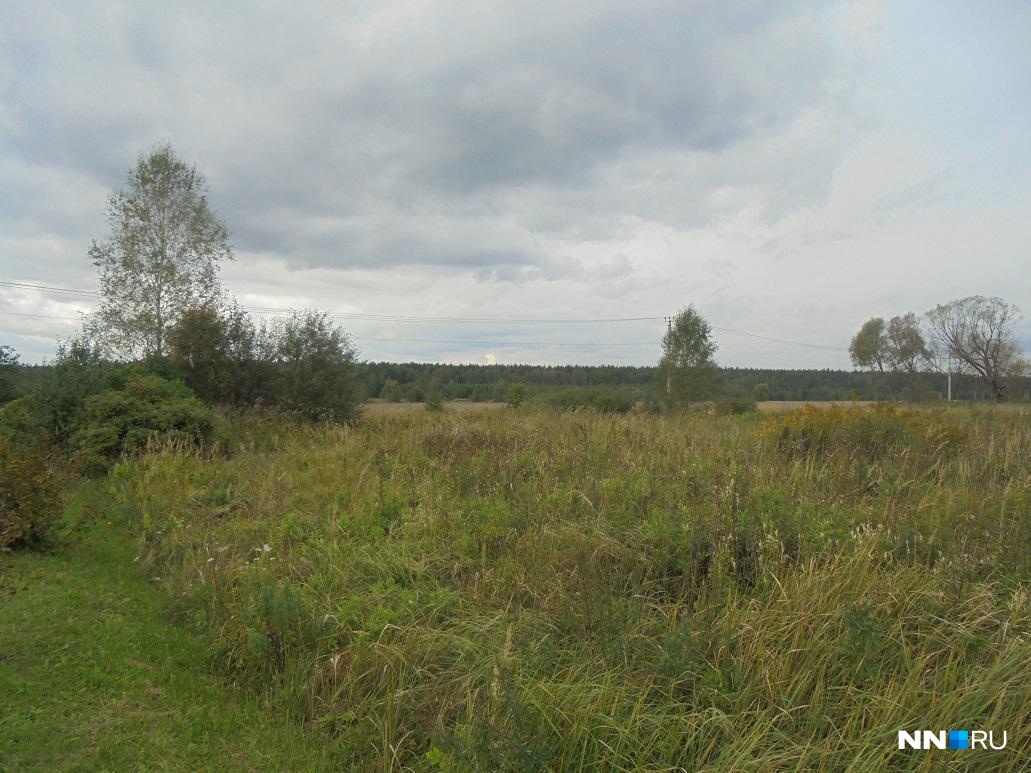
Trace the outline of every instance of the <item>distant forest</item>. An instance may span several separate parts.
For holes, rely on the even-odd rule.
[[[654,400],[657,396],[657,367],[560,365],[552,366],[365,362],[358,364],[356,375],[366,398],[418,402],[432,396],[445,400],[506,401],[513,386],[523,385],[529,398],[575,389],[598,391],[617,391],[634,400]],[[758,384],[766,384],[768,400],[791,401],[925,399],[943,399],[946,395],[946,375],[934,373],[919,373],[915,383],[906,373],[884,374],[864,371],[721,368],[717,374],[718,394],[725,398],[752,397]],[[969,375],[952,375],[952,392],[954,400],[991,400],[991,391],[984,381]],[[49,365],[18,367],[16,391],[24,391],[39,381]],[[1015,384],[1010,397],[1016,400],[1031,400],[1031,378],[1022,378]]]
[[[516,384],[526,385],[530,394],[570,388],[596,388],[632,391],[638,400],[657,397],[657,367],[611,366],[450,365],[418,363],[370,363],[361,364],[359,375],[368,396],[392,401],[405,400],[419,401],[432,392],[442,399],[505,400],[509,389]],[[720,368],[717,377],[719,395],[727,398],[750,397],[759,383],[767,386],[769,400],[848,400],[933,399],[946,397],[946,375],[933,373],[919,374],[915,381],[905,373],[885,374],[860,371]],[[984,382],[972,376],[952,375],[953,400],[991,400],[991,391]],[[1028,399],[1031,395],[1031,379],[1024,378],[1013,391],[1012,399]]]

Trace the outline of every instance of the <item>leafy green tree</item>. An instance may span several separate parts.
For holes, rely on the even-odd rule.
[[[892,317],[888,322],[885,332],[885,347],[888,364],[891,371],[908,374],[908,399],[915,400],[927,395],[929,391],[926,384],[920,377],[921,366],[926,369],[932,359],[932,355],[921,331],[919,321],[915,314],[911,312],[904,315]]]
[[[270,364],[269,344],[245,311],[233,304],[218,310],[209,307],[187,310],[170,333],[169,340],[171,361],[176,371],[199,397],[209,402],[237,405],[250,405],[267,396]]]
[[[216,309],[208,307],[187,310],[181,316],[174,328],[170,331],[169,340],[171,362],[184,381],[198,397],[209,402],[217,402],[223,400],[228,386],[227,350],[226,334],[224,322]]]
[[[920,366],[929,360],[930,354],[916,315],[911,312],[904,315],[890,318],[884,336],[886,359],[891,370],[901,371],[916,376]]]
[[[379,397],[386,402],[400,402],[400,386],[399,382],[392,378],[387,378],[380,392]]]
[[[444,408],[439,387],[436,383],[431,383],[427,390],[425,395],[424,406],[425,410],[432,412],[441,412]]]
[[[660,361],[657,375],[660,380],[659,389],[668,405],[674,406],[693,401],[709,399],[715,391],[715,376],[717,367],[713,357],[719,346],[712,339],[712,327],[692,305],[676,314],[662,341],[663,355]]]
[[[65,442],[76,427],[82,405],[87,398],[109,388],[114,369],[111,363],[105,361],[98,345],[85,336],[81,336],[71,341],[60,343],[54,364],[34,390],[27,397],[26,415],[34,422],[34,429],[47,434],[52,439],[59,442]]]
[[[105,241],[92,243],[88,254],[99,271],[100,306],[88,323],[88,332],[114,351],[125,356],[165,356],[169,332],[187,309],[216,306],[220,301],[219,263],[233,258],[225,224],[209,209],[205,181],[195,168],[178,158],[170,146],[164,145],[145,156],[141,155],[135,168],[130,173],[127,187],[114,192],[109,199],[107,217],[111,233]]]
[[[888,361],[887,342],[884,319],[877,317],[865,322],[850,343],[849,351],[851,360],[856,367],[872,371],[885,372]]]
[[[752,391],[752,400],[755,402],[763,402],[769,400],[769,386],[764,382],[756,384]]]
[[[525,384],[518,383],[509,387],[506,397],[507,404],[511,407],[519,407],[526,401],[527,395],[527,389]]]
[[[894,400],[894,396],[889,375],[891,369],[890,364],[889,343],[884,318],[870,318],[860,329],[850,343],[849,351],[852,363],[857,367],[881,374],[881,378],[889,393],[890,397]]]
[[[356,379],[357,353],[344,330],[333,323],[326,313],[309,311],[294,314],[289,318],[278,322],[271,330],[273,389],[272,398],[277,404],[312,418],[345,421],[355,418],[359,411],[358,385]]]

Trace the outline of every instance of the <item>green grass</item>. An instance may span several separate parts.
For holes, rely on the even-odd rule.
[[[74,494],[65,513],[70,523],[90,523],[94,511],[125,525],[138,542],[86,540],[81,554],[16,558],[16,575],[38,564],[41,575],[87,573],[24,601],[17,635],[0,628],[0,652],[19,648],[38,670],[3,664],[5,679],[33,678],[38,701],[56,702],[46,716],[62,716],[61,684],[77,684],[77,738],[93,739],[86,703],[96,658],[72,661],[70,679],[48,674],[50,660],[24,633],[94,651],[101,645],[124,655],[111,680],[129,668],[134,703],[146,709],[150,681],[130,661],[152,662],[164,678],[204,694],[181,693],[181,710],[231,699],[243,715],[287,717],[316,731],[339,768],[379,770],[1025,770],[1031,735],[1031,595],[1031,416],[990,410],[911,411],[837,408],[771,417],[570,413],[531,410],[368,416],[355,427],[305,425],[272,414],[235,417],[225,453],[212,457],[171,448],[121,463],[102,481]],[[898,730],[980,729],[1009,732],[1004,752],[899,752],[895,740]],[[244,766],[295,767],[306,738],[291,731],[280,739],[231,730]],[[149,737],[132,712],[114,712],[125,761],[132,743],[144,743],[150,764],[182,750],[167,727]],[[101,638],[63,627],[67,616],[47,610],[65,594],[64,607],[120,609]],[[28,723],[33,702],[4,689],[11,716],[3,737],[30,739],[16,753],[34,753],[46,725]],[[131,552],[166,601],[160,604],[131,567]],[[141,599],[117,606],[127,582]],[[287,757],[257,761],[245,755],[277,751]],[[204,765],[204,752],[172,766]],[[106,707],[124,697],[108,684]]]
[[[1028,575],[1031,498],[1031,437],[1028,416],[984,411],[917,412],[836,409],[774,417],[605,415],[524,411],[368,417],[356,428],[304,426],[269,417],[241,421],[231,455],[213,460],[172,451],[123,465],[108,479],[112,500],[141,534],[141,555],[184,619],[211,638],[225,673],[341,742],[351,766],[381,769],[852,769],[1020,769],[1031,729]],[[967,754],[898,752],[898,729],[1007,729],[1011,741],[1007,751]]]
[[[335,769],[332,745],[304,730],[300,719],[274,714],[212,671],[209,643],[168,619],[166,599],[140,575],[132,543],[121,528],[102,524],[79,542],[47,554],[0,554],[0,770],[288,770]]]

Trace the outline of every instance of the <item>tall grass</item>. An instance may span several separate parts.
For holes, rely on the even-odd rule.
[[[837,409],[772,417],[607,415],[524,411],[367,417],[357,428],[303,425],[258,414],[238,420],[231,449],[216,460],[172,449],[119,465],[109,479],[111,493],[141,534],[141,559],[187,619],[206,630],[227,673],[344,740],[357,767],[441,769],[927,769],[951,763],[944,755],[896,751],[898,729],[982,728],[1009,731],[1010,748],[962,764],[1018,768],[1031,725],[1027,683],[1031,488],[1031,420],[1019,414]]]

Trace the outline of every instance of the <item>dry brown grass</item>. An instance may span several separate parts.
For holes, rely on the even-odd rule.
[[[376,401],[370,401],[363,406],[366,413],[374,415],[403,415],[425,410],[425,404],[421,402],[395,403]],[[507,403],[495,402],[475,402],[463,400],[444,401],[443,405],[444,411],[465,413],[486,410],[495,410],[507,407]]]
[[[758,411],[765,413],[775,413],[787,411],[796,410],[805,406],[810,406],[820,409],[825,409],[837,406],[868,406],[877,404],[873,401],[765,401],[757,403]]]

